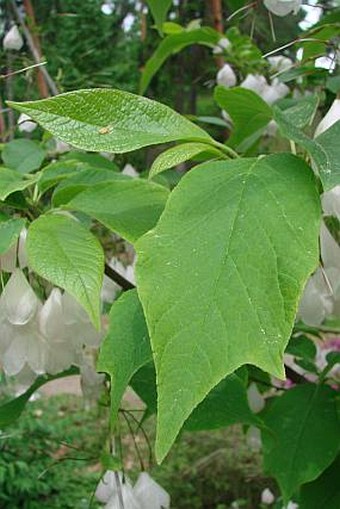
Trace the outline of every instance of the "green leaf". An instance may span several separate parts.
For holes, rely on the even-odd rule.
[[[79,374],[79,370],[76,368],[71,368],[68,370],[63,372],[56,375],[42,375],[38,377],[29,389],[26,390],[23,394],[16,398],[0,406],[0,430],[2,430],[8,426],[12,424],[18,419],[24,410],[26,405],[30,398],[41,386],[50,381],[64,377]]]
[[[239,423],[258,426],[261,421],[251,412],[248,403],[246,386],[241,378],[236,374],[232,374],[222,380],[194,410],[183,427],[188,430],[193,431],[216,429],[227,427],[235,423]]]
[[[233,121],[234,127],[231,136],[228,141],[228,145],[236,148],[245,142],[248,138],[252,137],[251,145],[255,140],[253,138],[254,135],[260,136],[264,127],[269,123],[273,116],[271,107],[257,94],[250,90],[239,87],[228,89],[221,86],[216,86],[214,96],[216,103],[229,114]]]
[[[201,28],[189,31],[184,31],[170,35],[164,38],[158,46],[156,50],[149,60],[147,61],[142,75],[140,87],[140,93],[144,94],[150,83],[153,77],[158,71],[165,61],[173,54],[178,52],[191,45],[196,44],[212,47],[216,45],[221,38],[221,34],[209,27]]]
[[[144,419],[156,413],[157,409],[157,399],[156,376],[155,368],[153,360],[143,366],[135,373],[130,382],[130,385],[136,393],[142,400],[147,406],[147,408],[144,415]]]
[[[321,216],[319,199],[313,174],[309,167],[295,156],[283,155],[202,164],[186,175],[171,194],[164,211],[156,227],[140,239],[136,246],[138,255],[137,270],[138,291],[145,313],[155,358],[158,382],[158,431],[156,447],[157,458],[161,461],[167,453],[184,421],[213,387],[243,364],[250,363],[280,378],[284,377],[282,357],[292,329],[298,303],[306,280],[318,265],[318,238]],[[300,196],[304,197],[302,209]]]
[[[340,422],[337,412],[337,392],[326,386],[310,384],[303,384],[286,392],[275,400],[264,415],[264,423],[272,433],[264,431],[262,435],[263,441],[264,463],[266,471],[275,477],[279,484],[286,503],[296,491],[300,485],[315,479],[332,463],[338,453],[340,442],[339,426]]]
[[[21,173],[29,173],[37,169],[39,169],[45,157],[45,152],[36,142],[25,139],[17,139],[6,144],[2,154],[2,158],[4,163],[7,167],[15,170]]]
[[[154,19],[159,32],[162,32],[162,26],[164,22],[166,19],[167,13],[172,3],[172,0],[147,0],[147,4],[149,5],[152,15]]]
[[[80,171],[61,182],[54,191],[52,198],[52,202],[55,207],[58,207],[69,202],[77,195],[81,192],[99,183],[108,182],[115,180],[129,180],[129,177],[110,170],[86,168]]]
[[[312,95],[303,98],[299,98],[294,106],[292,106],[284,110],[284,114],[287,121],[295,125],[296,128],[302,129],[308,125],[311,125],[318,107],[319,99],[317,95]]]
[[[201,143],[185,143],[178,146],[172,147],[159,155],[155,160],[152,165],[149,176],[151,178],[164,171],[191,159],[199,154],[206,152],[210,153],[213,157],[223,157],[223,153],[211,146]]]
[[[18,238],[20,233],[23,228],[25,224],[25,219],[16,219],[14,218],[7,221],[0,221],[0,254],[2,254],[9,250],[10,248]]]
[[[114,153],[125,153],[146,146],[180,140],[189,140],[211,142],[212,140],[207,133],[165,105],[124,91],[104,89],[91,89],[65,93],[49,99],[45,99],[33,102],[10,103],[10,105],[20,111],[28,114],[44,128],[60,139],[78,148],[91,151],[106,151]]]
[[[95,169],[105,169],[113,171],[118,172],[119,170],[118,166],[114,162],[107,159],[107,158],[95,153],[90,153],[75,151],[70,151],[60,158],[63,161],[77,161]]]
[[[36,183],[38,179],[38,176],[33,176],[29,178],[24,178],[24,176],[17,171],[1,167],[0,170],[0,200],[4,201],[8,196],[17,191],[21,191]]]
[[[60,162],[55,162],[48,165],[43,168],[38,184],[40,192],[44,193],[58,183],[63,180],[83,169],[84,169],[84,165],[75,161],[58,161]]]
[[[330,465],[316,481],[304,485],[301,490],[301,494],[299,502],[299,509],[339,509],[340,505],[340,485],[339,481],[340,463],[340,456],[338,456],[336,460]]]
[[[136,290],[132,290],[124,293],[111,307],[109,330],[102,344],[97,364],[97,371],[109,374],[111,379],[111,417],[113,423],[116,419],[120,403],[124,393],[132,377],[138,370],[141,367],[152,359],[149,338],[142,307],[138,298]]]
[[[62,215],[41,216],[30,225],[27,241],[27,250],[30,267],[41,276],[56,285],[68,291],[85,309],[96,327],[100,329],[100,296],[104,267],[104,256],[102,248],[95,237],[75,219]]]
[[[306,150],[312,157],[318,171],[325,191],[329,190],[340,183],[340,147],[338,141],[340,137],[340,121],[338,121],[329,128],[329,129],[313,140],[297,127],[291,119],[287,118],[287,113],[280,110],[274,106],[274,118],[278,124],[282,135],[298,144]]]
[[[312,339],[307,336],[299,335],[300,336],[295,336],[291,338],[287,347],[286,353],[293,355],[299,358],[305,359],[314,360],[317,353],[316,347]]]
[[[164,187],[155,183],[142,179],[124,178],[100,184],[94,185],[90,188],[80,193],[66,205],[68,209],[73,210],[80,211],[94,218],[111,230],[117,233],[129,241],[133,243],[146,232],[155,226],[159,217],[163,210],[170,192]]]

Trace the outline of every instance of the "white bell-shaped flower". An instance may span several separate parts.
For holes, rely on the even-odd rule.
[[[283,55],[275,55],[277,56],[272,56],[267,59],[272,71],[278,72],[282,72],[286,70],[290,69],[293,64],[293,61],[289,58]]]
[[[340,185],[338,185],[331,189],[331,190],[324,193],[321,198],[322,202],[322,207],[325,215],[330,215],[336,217],[340,220]]]
[[[319,268],[308,281],[304,290],[302,298],[299,305],[298,313],[298,317],[301,318],[306,325],[315,326],[319,326],[323,321],[327,315],[331,314],[333,307],[333,301],[330,288],[326,281],[325,276]]]
[[[323,264],[325,268],[332,268],[330,267],[336,268],[340,270],[340,248],[339,246],[333,237],[324,223],[323,222],[321,226],[320,237],[320,241],[321,257]]]
[[[98,501],[102,503],[108,503],[111,498],[117,495],[118,491],[117,482],[117,473],[108,469],[105,473],[98,485],[95,492],[95,496]],[[125,476],[123,476],[122,472],[118,472],[118,475],[120,486],[125,486],[132,490],[132,486],[130,480]]]
[[[216,79],[218,85],[221,85],[227,88],[229,88],[235,86],[237,82],[236,74],[232,68],[229,64],[224,64],[224,66],[218,71]]]
[[[11,273],[16,269],[17,263],[17,243],[15,242],[10,248],[10,249],[0,256],[0,270],[3,271]]]
[[[1,306],[3,306],[6,317],[11,324],[16,325],[23,325],[29,322],[33,317],[36,314],[39,301],[36,295],[29,284],[23,272],[19,269],[15,269],[6,286],[0,299]]]
[[[124,509],[141,509],[141,507],[134,495],[132,487],[126,483],[122,483],[120,488],[123,504]],[[121,509],[122,505],[121,506],[120,498],[118,492],[111,496],[111,497],[107,503],[104,507],[104,509]]]
[[[30,133],[34,131],[37,127],[37,125],[35,121],[28,115],[24,113],[21,113],[18,119],[17,124],[18,130],[21,132],[25,132]]]
[[[263,490],[261,494],[261,500],[262,504],[266,505],[270,505],[274,503],[275,499],[274,495],[269,488],[267,488]]]
[[[81,349],[82,345],[93,346],[98,346],[101,339],[101,335],[94,327],[91,322],[89,317],[86,312],[82,307],[71,295],[64,291],[62,298],[64,322],[65,323],[67,340],[73,343],[74,347]]]
[[[330,108],[326,114],[317,127],[315,132],[314,137],[316,137],[320,135],[328,129],[335,123],[340,120],[340,99],[335,99]]]
[[[265,77],[261,75],[257,74],[248,74],[245,79],[240,85],[243,88],[251,90],[259,95],[261,95],[264,89],[268,84]]]
[[[229,40],[225,37],[222,37],[219,41],[217,45],[213,48],[213,54],[222,54],[224,51],[225,50],[231,46],[231,44]]]
[[[267,9],[274,14],[281,17],[285,16],[291,13],[297,14],[302,4],[302,0],[264,0],[264,4]]]
[[[13,25],[11,29],[7,32],[3,40],[3,49],[6,51],[10,50],[19,51],[22,47],[24,43],[23,39],[17,26],[18,25]]]
[[[248,402],[249,406],[252,411],[252,412],[257,413],[261,412],[265,406],[265,399],[258,389],[257,385],[255,383],[251,383],[248,388],[247,393]]]
[[[280,82],[276,77],[270,85],[266,85],[260,94],[262,98],[267,104],[271,105],[283,98],[288,94],[290,90],[288,86]]]
[[[92,352],[84,353],[82,363],[80,366],[81,386],[84,398],[88,402],[97,402],[103,390],[103,384],[105,380],[105,375],[96,372],[93,352],[92,348]]]
[[[123,175],[129,176],[134,178],[138,178],[139,176],[139,174],[134,167],[130,164],[126,164],[123,169],[122,172]]]
[[[168,493],[155,481],[151,477],[148,473],[142,472],[139,476],[133,490],[135,497],[138,502],[141,509],[170,509],[170,497]]]
[[[120,290],[120,287],[111,279],[104,274],[103,283],[101,291],[101,300],[106,303],[112,303],[116,298],[117,294]]]

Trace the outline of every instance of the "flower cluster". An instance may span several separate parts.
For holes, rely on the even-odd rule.
[[[134,487],[128,478],[120,473],[116,473],[112,471],[107,471],[100,482],[96,490],[95,496],[101,503],[105,504],[105,509],[120,509],[120,497],[122,498],[125,509],[169,509],[170,505],[170,496],[147,472],[141,472]]]

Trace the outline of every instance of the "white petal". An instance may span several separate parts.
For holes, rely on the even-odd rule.
[[[8,319],[12,324],[19,325],[25,324],[33,318],[37,310],[39,302],[37,297],[20,269],[16,269],[13,273],[8,282],[0,299],[0,306],[4,306],[5,313]]]
[[[340,99],[335,99],[330,108],[325,116],[321,121],[317,127],[315,132],[314,137],[316,137],[320,135],[325,131],[330,128],[333,124],[339,120],[340,120]]]
[[[340,185],[333,187],[330,191],[324,192],[321,198],[323,210],[325,215],[330,215],[336,217],[340,220]]]
[[[321,257],[325,268],[331,268],[331,267],[335,268],[340,269],[340,248],[335,240],[324,223],[322,223],[321,228],[320,239]]]
[[[256,74],[257,75],[249,74],[248,74],[246,78],[240,85],[243,88],[251,90],[260,95],[268,84],[264,76]]]
[[[37,127],[37,125],[35,121],[28,115],[24,113],[21,113],[18,119],[17,125],[20,132],[25,132],[30,133],[34,131]]]
[[[61,292],[58,288],[54,288],[42,308],[39,314],[39,327],[42,334],[50,341],[63,341],[64,339],[65,331],[63,313],[62,296]]]
[[[226,64],[218,71],[216,81],[217,79],[217,84],[225,87],[228,88],[235,86],[237,82],[237,79],[235,74],[232,68],[229,64]]]
[[[138,502],[135,497],[131,486],[125,483],[121,483],[121,493],[123,501],[124,509],[142,509],[140,504]],[[105,506],[104,505],[105,509],[121,509],[121,504],[119,498],[118,493],[115,494],[111,496],[111,497]]]
[[[8,50],[12,50],[19,51],[22,47],[24,43],[23,39],[21,35],[17,26],[18,25],[14,25],[6,34],[3,40],[3,48],[5,51]]]
[[[255,383],[251,383],[248,388],[247,392],[248,402],[250,408],[254,413],[258,413],[264,409],[265,405],[265,399],[261,393],[260,393],[256,384]]]
[[[246,436],[246,441],[248,445],[253,451],[258,452],[261,450],[262,446],[261,433],[259,429],[253,426],[250,426],[247,431]]]
[[[122,172],[122,174],[127,176],[134,177],[139,177],[139,174],[134,167],[130,164],[126,164]]]
[[[101,293],[101,299],[102,301],[107,303],[111,303],[115,300],[116,296],[120,289],[120,287],[113,281],[105,275],[104,275],[102,288]]]
[[[11,331],[14,333],[11,341],[9,346],[3,356],[2,361],[3,366],[5,373],[9,376],[13,376],[20,372],[23,368],[26,362],[27,356],[27,344],[26,339],[23,334],[15,334],[15,331]]]
[[[1,255],[0,258],[0,269],[3,271],[11,273],[16,269],[17,253],[17,243],[15,242],[8,251]]]
[[[141,509],[170,509],[170,496],[157,482],[152,479],[148,473],[142,472],[139,476],[137,481],[133,489],[134,494],[140,505]]]
[[[261,502],[266,505],[271,505],[275,500],[275,498],[273,494],[269,488],[267,488],[263,490],[261,494]]]
[[[293,12],[295,15],[300,8],[302,1],[300,0],[264,0],[264,4],[269,11],[280,17],[285,16]]]
[[[112,496],[117,494],[116,475],[114,471],[108,470],[104,475],[100,481],[95,492],[95,496],[99,502],[103,503],[107,503]],[[120,472],[118,473],[119,477],[120,483],[123,484],[123,474]],[[124,481],[126,485],[128,485],[131,489],[131,484],[129,480],[125,477]]]
[[[278,55],[274,56],[268,57],[268,62],[271,67],[272,70],[278,72],[282,72],[289,69],[293,65],[293,61],[289,58],[284,56],[285,55]]]
[[[330,289],[327,284],[320,268],[307,282],[302,298],[299,305],[298,317],[302,319],[305,324],[312,326],[317,326],[321,324],[326,316],[330,314],[332,311],[333,306],[332,297],[330,293]]]
[[[28,261],[26,249],[26,240],[28,231],[25,227],[21,232],[19,237],[18,256],[19,267],[22,269],[27,267],[28,263]]]

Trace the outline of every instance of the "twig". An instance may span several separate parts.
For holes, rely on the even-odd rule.
[[[108,277],[116,283],[121,287],[123,291],[127,291],[135,288],[135,285],[122,276],[122,275],[115,270],[111,268],[108,264],[105,264],[105,269],[104,271],[106,276]]]
[[[36,64],[41,64],[40,59],[41,60],[39,52],[34,43],[33,37],[32,37],[30,32],[25,23],[22,15],[16,4],[15,0],[10,0],[10,3],[16,18],[21,27],[32,55]],[[45,67],[41,67],[40,70],[43,75],[48,86],[52,94],[53,95],[57,95],[59,92],[57,87],[52,78]]]

